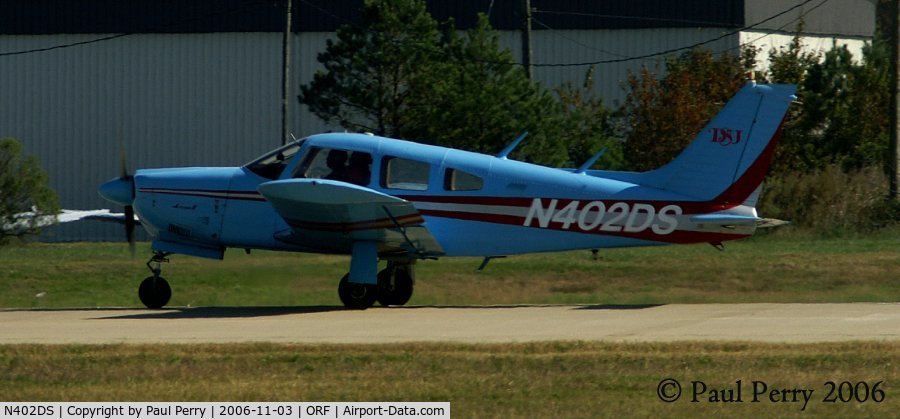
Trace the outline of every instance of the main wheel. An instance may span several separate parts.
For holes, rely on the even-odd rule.
[[[367,284],[349,283],[349,272],[340,280],[338,292],[340,299],[346,308],[353,309],[366,309],[372,306],[377,299],[378,291],[378,286],[373,284]]]
[[[383,306],[395,305],[400,306],[405,305],[409,300],[413,293],[413,280],[407,269],[399,268],[391,268],[389,267],[378,273],[378,285],[379,289],[378,302]]]
[[[139,297],[141,301],[147,308],[156,309],[163,307],[169,302],[172,292],[168,283],[163,277],[151,276],[143,280],[139,287]]]

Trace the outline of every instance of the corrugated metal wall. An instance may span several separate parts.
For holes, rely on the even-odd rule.
[[[280,144],[281,34],[249,33],[221,33],[217,34],[142,34],[73,48],[0,58],[0,136],[11,136],[23,141],[27,152],[38,155],[65,208],[108,208],[110,204],[97,197],[96,185],[118,174],[118,137],[121,132],[131,168],[220,165],[239,165]],[[97,38],[97,35],[57,35],[53,36],[7,36],[0,38],[0,50],[13,51]],[[88,222],[76,227],[59,228],[54,238],[63,240],[82,239],[89,240],[119,238],[119,229]],[[309,33],[296,42],[295,55],[313,45],[324,45],[325,33]],[[323,130],[324,126],[309,115],[296,116],[306,132]],[[305,60],[297,60],[300,78],[315,68]]]

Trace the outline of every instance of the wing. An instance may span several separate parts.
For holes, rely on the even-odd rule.
[[[410,202],[402,199],[367,188],[340,181],[316,179],[291,179],[263,183],[258,190],[266,198],[276,211],[291,226],[291,231],[275,235],[280,240],[320,251],[349,252],[353,241],[374,241],[379,243],[379,253],[404,253],[422,257],[432,257],[444,254],[441,247],[425,226],[423,217]]]
[[[87,210],[74,210],[62,209],[61,212],[55,215],[38,215],[34,211],[19,213],[12,216],[12,221],[0,224],[0,231],[14,234],[19,233],[31,228],[36,227],[42,228],[51,226],[58,223],[64,223],[85,220],[96,220],[123,223],[125,222],[125,214],[119,213],[112,213],[109,209]],[[140,220],[135,217],[135,222],[140,225]]]
[[[125,224],[125,213],[112,213],[109,209],[87,210],[71,210],[63,209],[58,216],[58,222],[63,223],[84,220],[96,220]],[[141,224],[139,219],[135,214],[134,220],[136,224]]]

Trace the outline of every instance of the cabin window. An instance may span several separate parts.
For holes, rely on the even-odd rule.
[[[371,169],[372,159],[370,154],[362,151],[352,151],[340,149],[330,149],[315,147],[310,150],[302,163],[295,172],[293,177],[302,178],[336,180],[364,186],[369,185],[371,178]]]
[[[483,179],[480,177],[460,170],[448,168],[445,172],[444,183],[444,189],[450,191],[474,191],[482,189],[483,185]]]
[[[424,162],[396,157],[385,157],[382,162],[382,186],[386,188],[424,191],[428,188],[430,165]]]
[[[299,150],[303,142],[302,140],[290,144],[272,151],[262,156],[250,163],[245,167],[252,172],[262,177],[274,180],[279,178],[290,160]]]

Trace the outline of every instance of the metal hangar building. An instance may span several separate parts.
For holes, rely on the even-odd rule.
[[[29,153],[38,156],[65,209],[110,208],[96,193],[97,185],[118,174],[119,137],[125,143],[130,169],[183,166],[239,166],[281,143],[282,36],[285,20],[285,0],[78,0],[10,0],[0,3],[0,137],[17,137]],[[698,44],[716,53],[733,52],[749,42],[765,52],[788,44],[802,18],[807,49],[829,50],[833,43],[846,44],[858,58],[861,46],[873,37],[876,5],[870,0],[646,0],[617,1],[531,0],[534,79],[551,88],[567,82],[580,86],[589,67],[595,66],[593,92],[613,107],[625,97],[620,83],[642,66],[657,67],[668,57]],[[316,59],[338,26],[356,23],[363,0],[293,0],[290,128],[297,137],[332,130],[296,102],[299,86],[309,82],[320,67]],[[479,13],[488,15],[502,42],[520,61],[524,9],[522,0],[484,0],[450,1],[428,0],[428,11],[440,22],[452,16],[461,31],[474,25]],[[45,239],[62,241],[122,239],[121,228],[98,222],[85,222],[51,228]]]

